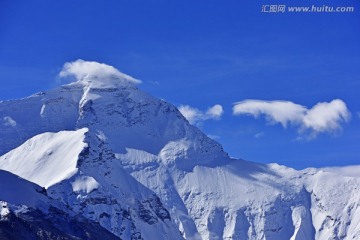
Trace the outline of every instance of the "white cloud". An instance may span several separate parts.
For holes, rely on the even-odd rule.
[[[349,120],[351,115],[347,108],[345,103],[341,99],[337,99],[328,103],[324,102],[319,103],[314,106],[309,110],[307,112],[303,119],[303,126],[307,129],[311,129],[315,132],[333,132],[341,129],[341,123]]]
[[[289,123],[299,122],[302,120],[302,116],[306,111],[306,107],[287,101],[272,101],[250,100],[246,100],[244,101],[235,103],[235,105],[233,108],[233,113],[236,115],[240,115],[244,114],[251,115],[257,117],[261,115],[265,115],[269,121],[269,122],[274,123],[280,123],[283,127],[287,127]]]
[[[223,109],[221,105],[217,104],[208,109],[206,112],[201,111],[188,105],[183,105],[179,106],[179,110],[182,114],[191,124],[195,124],[209,119],[220,119],[223,113]]]
[[[259,139],[257,138],[261,138],[265,136],[265,133],[263,132],[259,132],[255,134],[254,137],[254,138]]]
[[[233,110],[233,115],[250,115],[257,117],[261,115],[265,115],[267,120],[271,123],[280,123],[285,128],[290,124],[298,127],[300,133],[308,133],[310,138],[314,138],[320,133],[333,133],[342,129],[341,124],[350,120],[351,114],[347,108],[346,104],[341,99],[336,99],[330,102],[321,102],[309,109],[304,106],[288,101],[271,101],[251,100],[247,100],[235,103]]]
[[[182,105],[178,108],[181,113],[190,123],[194,123],[198,121],[202,118],[202,114],[201,111],[195,108],[193,108],[188,105]]]
[[[217,104],[212,107],[211,107],[207,110],[205,115],[209,118],[216,119],[220,119],[223,113],[223,109],[221,105]]]
[[[4,118],[3,116],[3,123],[5,126],[9,126],[14,127],[17,125],[16,121],[9,116],[5,116]]]
[[[98,83],[100,82],[106,84],[113,84],[115,79],[118,84],[136,84],[141,83],[141,81],[133,78],[132,77],[121,72],[115,68],[111,66],[106,64],[93,61],[86,61],[79,59],[72,62],[68,62],[63,65],[63,68],[59,75],[62,78],[70,77],[74,77],[76,81],[96,82]]]

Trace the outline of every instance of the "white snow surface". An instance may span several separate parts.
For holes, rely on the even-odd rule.
[[[38,193],[42,188],[33,183],[27,181],[11,173],[6,171],[0,170],[0,200],[3,204],[0,203],[0,207],[3,206],[2,215],[9,212],[5,210],[9,207],[5,207],[7,202],[14,204],[26,205],[30,207],[34,207],[38,203],[47,199],[45,195]]]
[[[140,235],[145,239],[202,239],[299,240],[360,239],[360,179],[348,169],[307,169],[300,171],[276,164],[260,164],[230,158],[223,150],[220,144],[204,135],[200,130],[190,124],[173,105],[142,92],[133,86],[112,84],[116,79],[108,78],[99,85],[81,81],[66,85],[61,88],[19,100],[0,102],[0,120],[8,116],[17,122],[15,126],[0,125],[0,167],[47,188],[50,197],[71,207],[73,211],[98,223],[124,240]],[[26,114],[33,117],[30,124],[23,118]]]
[[[322,168],[323,171],[330,172],[343,176],[352,177],[360,177],[360,165],[354,165],[350,166],[334,167],[330,167]]]
[[[99,183],[92,177],[86,176],[80,176],[76,178],[74,182],[71,183],[72,187],[74,192],[79,192],[83,191],[87,193],[89,193],[99,187]]]
[[[77,172],[77,166],[78,156],[83,149],[88,145],[83,142],[84,136],[88,129],[84,128],[76,131],[63,131],[56,133],[46,133],[40,134],[28,140],[23,144],[17,148],[0,157],[0,169],[9,171],[20,176],[25,179],[35,183],[46,188],[60,182],[65,179],[69,178]]]

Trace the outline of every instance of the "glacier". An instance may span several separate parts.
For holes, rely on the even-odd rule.
[[[99,69],[94,73],[84,74],[76,81],[53,90],[41,92],[26,98],[0,102],[0,169],[14,177],[0,182],[0,199],[2,203],[0,227],[0,236],[4,228],[1,222],[13,213],[12,221],[19,216],[19,207],[42,211],[41,219],[50,214],[49,206],[55,206],[72,219],[81,217],[80,226],[87,221],[108,234],[103,239],[206,239],[224,239],[279,240],[286,239],[297,240],[360,239],[360,180],[357,174],[343,174],[349,171],[343,168],[305,169],[300,171],[276,164],[261,164],[229,157],[220,144],[207,136],[185,119],[175,106],[141,91],[134,83],[136,79],[111,71],[111,75],[99,74]],[[42,204],[36,205],[24,194],[4,190],[18,181],[12,178],[21,179],[21,185],[42,189],[34,192],[35,196],[40,195]]]

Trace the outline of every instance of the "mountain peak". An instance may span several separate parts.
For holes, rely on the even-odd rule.
[[[141,83],[141,81],[121,72],[115,68],[111,66],[106,64],[93,61],[85,61],[81,59],[72,62],[68,62],[63,65],[63,68],[58,77],[65,78],[70,78],[76,82],[92,88],[116,88],[121,86],[125,86],[134,85]]]
[[[360,179],[356,177],[346,177],[315,169],[299,171],[274,164],[267,165],[232,159],[224,152],[220,144],[208,137],[184,118],[175,106],[141,91],[134,86],[139,81],[106,64],[78,60],[64,65],[59,77],[71,77],[76,80],[68,85],[19,100],[0,102],[0,169],[7,170],[44,187],[49,198],[70,208],[66,212],[78,214],[89,221],[94,220],[101,226],[122,239],[319,239],[358,239],[360,222],[359,213]],[[14,178],[0,173],[0,213],[8,218],[10,212],[1,203],[11,195],[2,196],[8,182],[15,182]],[[14,197],[10,202],[18,203]],[[66,216],[62,222],[69,222]]]

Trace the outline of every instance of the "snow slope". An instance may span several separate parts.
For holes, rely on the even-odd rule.
[[[36,135],[47,132],[56,132],[64,130],[75,130],[76,122],[78,117],[79,101],[82,95],[82,88],[77,88],[75,87],[69,88],[65,86],[62,88],[45,92],[38,93],[24,99],[5,101],[0,101],[0,155],[1,155],[17,147],[30,138]]]
[[[26,240],[41,239],[117,239],[117,237],[102,227],[97,223],[84,218],[79,218],[76,214],[60,203],[48,197],[45,189],[35,184],[20,178],[12,173],[0,170],[0,239],[24,239]]]
[[[176,239],[181,238],[167,211],[162,205],[159,198],[150,190],[143,186],[124,171],[118,162],[114,162],[108,146],[103,142],[98,134],[87,133],[88,129],[84,128],[76,131],[64,131],[56,133],[48,133],[40,134],[30,139],[17,148],[4,155],[0,158],[1,168],[15,173],[22,177],[39,184],[47,188],[47,195],[58,203],[68,207],[69,211],[78,213],[89,220],[97,222],[103,227],[119,237],[127,239],[144,236],[153,236],[159,239]],[[20,199],[28,197],[17,192],[12,193]],[[5,192],[4,201],[9,197],[9,192]]]
[[[331,172],[342,176],[353,177],[360,177],[360,165],[352,165],[350,166],[336,167],[332,167],[322,168],[321,170],[328,172]]]
[[[40,186],[22,179],[15,175],[11,173],[6,171],[0,170],[0,200],[4,202],[9,202],[13,204],[20,204],[25,205],[31,207],[36,207],[38,203],[42,202],[47,201],[47,197],[40,193],[44,191]],[[5,212],[3,204],[1,212]]]
[[[359,189],[360,179],[346,174],[339,174],[327,169],[307,169],[299,171],[275,164],[266,165],[230,158],[223,150],[220,144],[209,138],[198,129],[190,124],[173,105],[144,93],[131,84],[122,84],[126,79],[119,80],[119,76],[102,78],[97,76],[83,74],[83,79],[56,89],[19,100],[0,102],[0,119],[4,120],[0,128],[0,169],[8,170],[47,188],[48,195],[88,220],[97,222],[117,236],[124,239],[275,239],[307,240],[312,239],[360,239]],[[30,124],[22,118],[26,114],[31,117]]]
[[[64,131],[56,133],[42,133],[28,140],[23,144],[17,148],[0,157],[0,169],[9,171],[41,186],[46,188],[72,176],[77,172],[77,162],[79,153],[88,145],[82,141],[87,130],[88,129],[84,128],[76,131]]]

